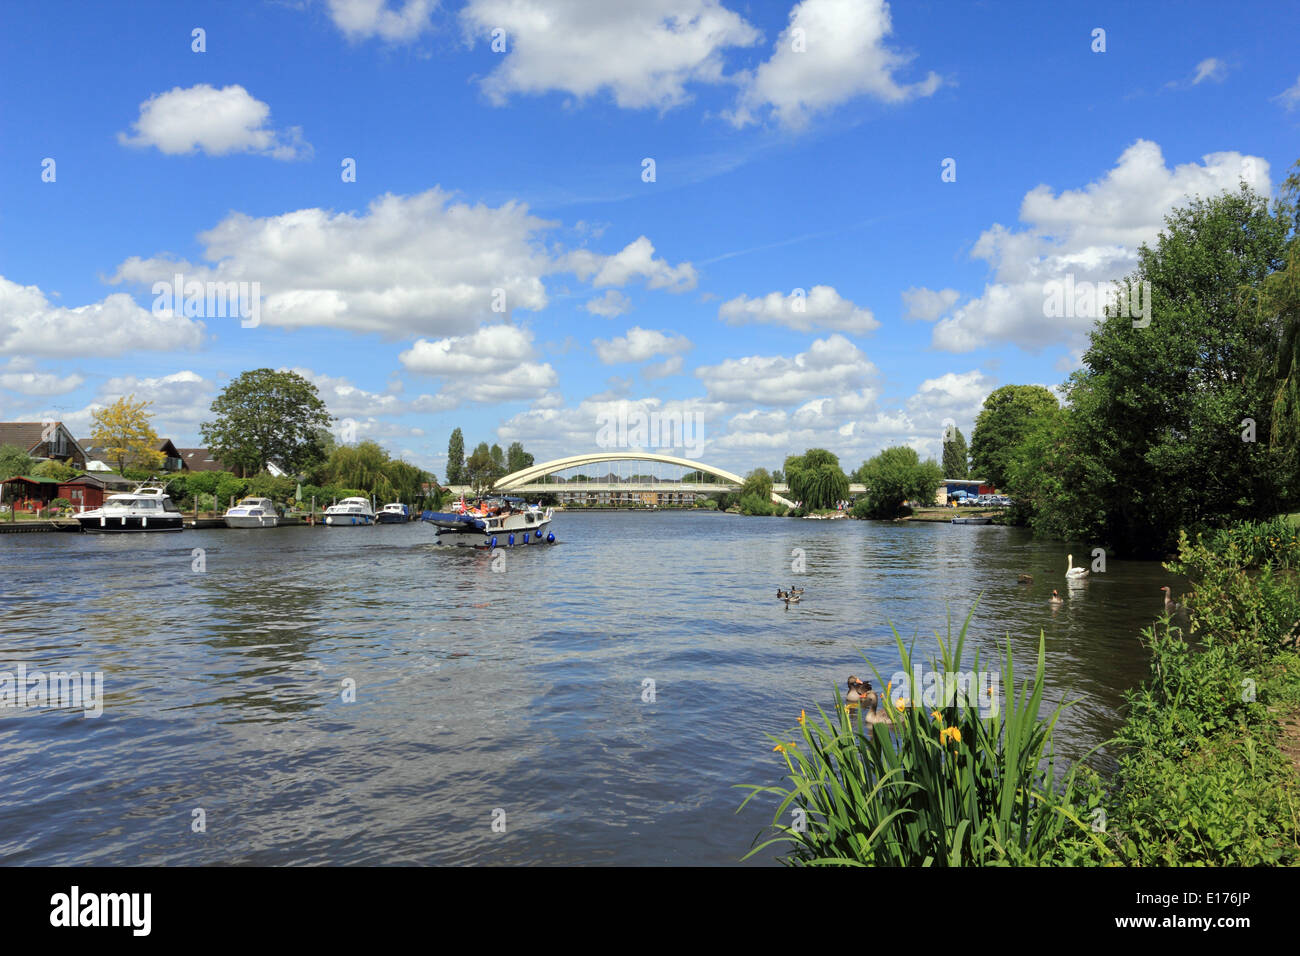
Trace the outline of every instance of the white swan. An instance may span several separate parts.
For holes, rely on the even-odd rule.
[[[1075,568],[1072,563],[1072,555],[1067,555],[1068,565],[1067,571],[1065,575],[1067,579],[1079,579],[1087,576],[1089,572],[1086,568],[1082,567]]]

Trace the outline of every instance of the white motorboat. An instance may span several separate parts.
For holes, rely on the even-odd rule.
[[[399,524],[408,522],[410,518],[410,509],[404,503],[391,503],[384,505],[376,517],[379,524]]]
[[[424,512],[420,518],[438,526],[438,543],[443,544],[490,548],[555,542],[555,537],[550,528],[554,509],[525,503],[523,499],[511,497],[484,498],[472,506],[465,505],[463,501],[451,512]]]
[[[272,528],[278,525],[278,511],[271,499],[259,497],[245,497],[225,513],[224,520],[228,528]]]
[[[165,486],[144,483],[129,493],[120,493],[109,496],[100,508],[78,514],[77,520],[83,531],[100,533],[183,531],[183,515],[165,492]]]
[[[359,497],[350,497],[342,500],[337,503],[326,508],[324,514],[324,521],[327,526],[344,526],[373,525],[376,517],[371,502],[367,499]]]

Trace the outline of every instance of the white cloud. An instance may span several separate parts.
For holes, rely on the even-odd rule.
[[[532,334],[515,326],[497,325],[484,327],[469,335],[432,341],[421,338],[399,356],[401,363],[412,372],[442,379],[448,382],[445,397],[457,405],[467,403],[494,404],[499,402],[536,400],[558,384],[558,377],[550,364],[535,361]]]
[[[815,340],[807,351],[790,358],[782,356],[754,356],[738,359],[727,359],[718,365],[698,367],[695,374],[703,383],[710,397],[717,401],[769,405],[793,405],[816,397],[851,392],[872,385],[878,373],[877,367],[852,342],[837,333],[823,339]]]
[[[19,285],[0,276],[0,354],[63,356],[91,355],[105,357],[120,355],[128,351],[190,349],[198,347],[203,337],[204,323],[166,312],[159,315],[140,307],[129,294],[115,293],[98,302],[73,308],[53,305],[38,287]]]
[[[438,6],[437,0],[397,0],[390,6],[389,0],[326,0],[330,18],[349,40],[357,41],[377,36],[391,43],[410,42],[431,27],[431,16]]]
[[[210,266],[168,259],[132,257],[121,263],[111,281],[150,284],[183,272],[186,281],[258,281],[263,298],[261,324],[288,327],[326,326],[398,337],[414,335],[456,335],[511,315],[515,309],[540,310],[549,303],[543,277],[568,270],[600,286],[615,286],[642,276],[650,288],[677,292],[694,287],[697,275],[689,262],[674,266],[654,255],[654,247],[644,235],[613,256],[588,250],[548,250],[543,236],[559,224],[532,216],[526,205],[510,201],[498,207],[452,202],[450,194],[436,187],[413,196],[384,195],[374,199],[363,213],[303,209],[259,219],[235,212],[198,237]]]
[[[1197,64],[1191,84],[1197,85],[1206,80],[1221,83],[1226,77],[1228,69],[1224,61],[1212,57],[1202,60]]]
[[[302,140],[300,128],[294,127],[282,132],[266,127],[270,112],[269,106],[251,96],[241,85],[230,85],[219,90],[207,84],[200,84],[187,89],[177,88],[154,95],[141,104],[139,117],[133,124],[134,136],[119,132],[118,139],[124,145],[138,147],[154,146],[167,155],[191,154],[197,149],[215,157],[237,152],[259,154],[282,160],[302,158],[311,155],[311,147]]]
[[[631,306],[630,300],[627,296],[615,289],[608,289],[602,296],[588,300],[583,307],[589,312],[603,317],[612,318],[624,314],[630,310]]]
[[[891,104],[931,95],[942,83],[934,71],[916,83],[900,83],[894,76],[914,58],[884,45],[892,30],[890,11],[884,0],[804,0],[791,10],[789,24],[778,39],[772,57],[744,79],[742,92],[729,119],[739,127],[758,120],[769,108],[779,123],[792,128],[803,127],[814,113],[830,109],[857,96],[866,95]]]
[[[665,259],[655,257],[653,243],[643,235],[627,245],[623,250],[613,255],[601,255],[582,248],[569,253],[565,261],[568,268],[584,281],[590,280],[592,287],[623,286],[633,278],[642,277],[650,289],[663,289],[676,293],[688,291],[697,285],[697,272],[689,261],[672,267]]]
[[[1300,76],[1298,76],[1296,82],[1273,99],[1289,111],[1293,110],[1300,105]]]
[[[923,287],[912,287],[900,293],[906,308],[904,318],[931,321],[937,319],[951,308],[961,296],[956,289],[933,290]]]
[[[932,344],[941,349],[962,353],[989,344],[1011,342],[1033,352],[1050,345],[1076,346],[1092,327],[1095,316],[1045,317],[1046,284],[1072,276],[1076,284],[1082,281],[1106,284],[1130,273],[1137,264],[1137,246],[1155,241],[1168,211],[1196,196],[1208,197],[1236,188],[1242,180],[1265,195],[1270,192],[1268,161],[1232,151],[1208,154],[1201,161],[1167,168],[1159,145],[1140,139],[1124,151],[1113,170],[1084,188],[1054,194],[1047,185],[1039,185],[1024,196],[1019,217],[1027,228],[1016,232],[996,223],[977,239],[971,257],[988,261],[995,275],[982,294],[952,311],[934,327]]]
[[[684,365],[683,356],[675,355],[661,362],[648,364],[641,369],[642,378],[648,381],[674,376],[682,372]]]
[[[817,284],[807,295],[771,293],[761,298],[751,299],[743,294],[722,304],[718,316],[729,325],[737,325],[752,322],[781,325],[799,331],[809,332],[818,327],[861,335],[878,328],[880,324],[869,310],[841,297],[833,287]]]
[[[687,83],[716,83],[723,80],[721,51],[729,47],[748,46],[758,41],[759,33],[738,15],[722,7],[716,0],[639,0],[635,3],[614,3],[607,0],[470,0],[460,14],[467,41],[487,40],[494,29],[505,29],[508,49],[500,64],[481,81],[485,94],[498,105],[515,93],[534,95],[555,91],[571,94],[580,101],[607,90],[619,107],[668,109],[688,100]]]
[[[623,336],[608,340],[594,339],[593,343],[601,362],[608,365],[639,362],[661,355],[675,355],[691,349],[691,341],[684,336],[646,329],[634,326]]]
[[[16,357],[0,368],[0,389],[6,390],[30,396],[51,396],[65,394],[75,390],[85,382],[85,377],[75,373],[64,375],[38,370],[33,362],[27,359]]]

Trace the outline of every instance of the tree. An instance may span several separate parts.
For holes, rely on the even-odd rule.
[[[484,442],[479,444],[466,463],[465,470],[465,477],[473,489],[475,494],[483,494],[488,491],[495,482],[502,474],[500,467],[493,458],[485,441]]]
[[[894,518],[900,513],[905,500],[915,500],[928,503],[933,501],[937,490],[945,475],[933,458],[922,462],[915,449],[905,446],[886,448],[874,457],[864,462],[854,474],[855,479],[867,486],[864,495],[855,502],[853,514],[858,517],[879,518]]]
[[[48,459],[39,463],[33,468],[31,473],[33,477],[40,477],[53,478],[60,481],[67,481],[79,475],[79,471],[71,466],[56,460]]]
[[[766,503],[770,503],[773,486],[772,476],[763,468],[758,468],[749,472],[746,476],[742,485],[740,493],[742,498],[753,496]]]
[[[1191,530],[1275,514],[1279,503],[1278,459],[1267,447],[1275,395],[1277,362],[1282,336],[1280,316],[1255,307],[1238,293],[1244,287],[1257,288],[1283,265],[1290,223],[1284,215],[1269,213],[1267,200],[1244,185],[1237,191],[1195,201],[1170,213],[1154,247],[1142,246],[1133,280],[1150,282],[1150,327],[1134,328],[1132,318],[1111,314],[1094,326],[1081,369],[1072,376],[1066,391],[1074,426],[1068,430],[1087,466],[1078,475],[1087,483],[1069,490],[1096,503],[1083,531],[1124,553],[1169,554],[1180,529]]]
[[[771,473],[772,480],[774,484],[784,483],[786,481],[784,473],[779,468]]]
[[[514,473],[530,467],[534,464],[534,457],[524,451],[522,444],[517,441],[512,443],[507,451],[507,473]]]
[[[996,390],[987,397],[977,418],[970,446],[970,475],[1000,488],[1005,485],[1010,461],[1014,456],[1016,447],[1029,431],[1035,418],[1049,414],[1059,408],[1059,402],[1048,389],[1035,385],[1007,385]]]
[[[788,487],[795,500],[801,501],[804,510],[827,509],[836,507],[836,503],[847,498],[849,481],[840,467],[838,457],[824,449],[809,449],[801,456],[788,456],[784,463]]]
[[[36,462],[21,447],[13,445],[2,445],[0,449],[0,481],[20,475],[29,475],[34,468]]]
[[[499,444],[492,444],[490,451],[490,455],[494,463],[501,469],[504,475],[506,466],[505,456]]]
[[[317,431],[329,426],[332,420],[314,385],[297,373],[263,368],[244,372],[223,389],[210,407],[216,418],[199,426],[203,441],[217,458],[245,474],[254,474],[265,469],[268,462],[274,460],[286,472],[292,474],[303,472],[326,457]]]
[[[951,434],[945,433],[943,445],[943,458],[942,469],[946,478],[966,479],[969,475],[969,467],[967,445],[966,441],[960,429],[954,427]]]
[[[121,396],[113,404],[92,413],[92,444],[103,447],[108,460],[115,464],[120,475],[128,466],[143,469],[153,469],[163,464],[166,456],[156,449],[160,439],[150,425],[149,400],[134,401],[134,395]]]
[[[1284,481],[1283,495],[1291,506],[1300,500],[1300,162],[1296,162],[1284,183],[1278,209],[1280,215],[1294,214],[1294,230],[1289,245],[1285,268],[1270,275],[1258,292],[1258,299],[1265,314],[1275,316],[1281,327],[1277,360],[1275,366],[1271,412],[1270,449],[1277,457],[1279,469]],[[1255,292],[1247,287],[1247,294]]]
[[[446,480],[449,485],[462,484],[464,480],[464,441],[461,429],[457,426],[451,434],[448,447],[448,458],[446,470]]]

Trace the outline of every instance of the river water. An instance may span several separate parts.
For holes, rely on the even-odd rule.
[[[209,530],[160,535],[0,534],[0,671],[102,671],[103,716],[55,708],[0,709],[0,864],[732,864],[772,818],[767,804],[735,812],[744,795],[734,784],[778,784],[784,767],[765,734],[787,731],[802,708],[829,707],[848,674],[892,673],[898,661],[890,621],[928,660],[949,611],[958,623],[980,595],[968,641],[988,655],[1009,633],[1021,674],[1030,670],[1040,630],[1046,635],[1049,700],[1077,699],[1059,724],[1058,748],[1077,757],[1108,738],[1117,726],[1123,691],[1146,677],[1139,632],[1161,609],[1160,585],[1184,586],[1156,563],[1113,560],[1081,588],[1065,588],[1066,545],[1035,540],[1020,529],[935,524],[759,519],[712,513],[557,513],[557,544],[513,548],[495,570],[488,553],[433,546],[433,529],[423,524],[350,529]],[[803,601],[787,610],[774,591],[792,584],[806,589]],[[1087,546],[1074,546],[1075,564],[1092,562]],[[1048,605],[1053,586],[1067,598],[1062,607]]]

